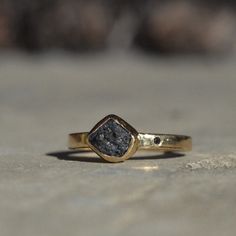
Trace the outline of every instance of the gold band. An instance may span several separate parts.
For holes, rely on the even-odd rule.
[[[138,148],[140,150],[161,151],[165,152],[176,151],[191,151],[192,147],[192,141],[191,137],[183,135],[163,134],[157,134],[139,133],[138,136],[139,143]],[[81,133],[75,133],[69,134],[69,142],[68,147],[71,149],[87,150],[91,150],[91,149],[88,144],[87,139],[89,133],[87,132],[83,132]]]
[[[68,145],[70,149],[87,150],[95,151],[100,157],[109,162],[119,162],[124,161],[130,158],[138,150],[146,150],[167,152],[180,151],[190,151],[192,148],[192,141],[191,137],[182,135],[162,134],[144,133],[140,133],[124,120],[116,115],[111,114],[105,117],[101,120],[94,126],[90,132],[76,133],[69,134],[69,145]]]

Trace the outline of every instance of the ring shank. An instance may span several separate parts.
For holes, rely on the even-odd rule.
[[[191,151],[192,147],[192,141],[191,137],[183,135],[165,134],[140,133],[139,133],[138,137],[139,141],[139,145],[138,149],[141,150],[160,151],[164,152],[179,151]],[[91,150],[87,142],[87,140],[88,132],[82,132],[80,133],[75,133],[69,134],[69,141],[68,145],[69,149],[73,149],[86,150],[88,151]]]

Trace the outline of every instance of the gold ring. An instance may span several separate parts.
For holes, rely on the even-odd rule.
[[[100,157],[109,162],[120,162],[124,161],[128,159],[138,150],[146,150],[166,152],[185,151],[191,151],[192,147],[192,141],[191,137],[183,135],[164,134],[146,133],[140,133],[135,130],[131,125],[121,118],[115,115],[108,115],[96,124],[93,129],[89,132],[85,132],[75,133],[69,134],[69,149],[86,150],[91,150],[98,154]]]

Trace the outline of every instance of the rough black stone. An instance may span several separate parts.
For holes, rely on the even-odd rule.
[[[129,131],[124,128],[115,121],[111,119],[102,125],[102,126],[89,136],[89,140],[91,144],[104,154],[111,156],[115,156],[120,157],[124,155],[128,149],[130,144],[131,139],[131,135]]]

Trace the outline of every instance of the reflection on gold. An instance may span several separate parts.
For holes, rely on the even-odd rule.
[[[157,165],[153,166],[145,166],[133,167],[133,169],[140,170],[144,170],[142,171],[148,172],[156,170],[160,169],[159,168],[159,166]]]

